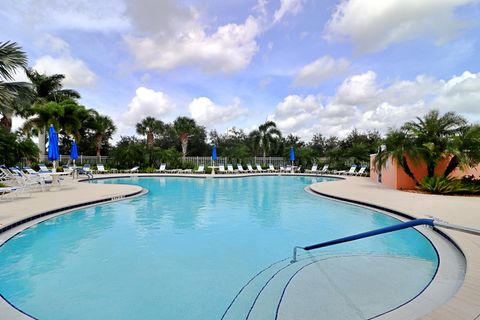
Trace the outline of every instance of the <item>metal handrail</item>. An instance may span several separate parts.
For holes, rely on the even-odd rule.
[[[427,225],[433,227],[440,227],[460,231],[471,234],[480,236],[480,230],[478,229],[466,227],[432,219],[417,219],[413,220],[394,225],[357,234],[332,240],[304,247],[298,246],[293,247],[293,255],[291,263],[295,263],[297,260],[297,249],[301,249],[307,251],[338,244],[357,240],[373,236],[396,231],[420,225]]]

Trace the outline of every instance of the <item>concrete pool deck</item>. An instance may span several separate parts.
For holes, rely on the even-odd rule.
[[[373,183],[368,178],[346,177],[346,179],[328,183],[320,183],[312,185],[311,189],[320,194],[345,200],[361,202],[367,205],[374,205],[402,212],[414,217],[434,217],[451,223],[480,228],[480,215],[478,211],[480,207],[480,197],[459,197],[431,195],[393,190]],[[137,194],[142,191],[141,187],[130,185],[109,185],[81,183],[70,178],[66,178],[66,184],[60,191],[52,192],[34,192],[31,197],[0,202],[0,229],[37,214],[48,211],[88,203],[94,201],[105,201],[119,199],[127,195]],[[460,289],[448,302],[423,318],[426,319],[480,319],[480,237],[453,231],[444,231],[460,248],[465,255],[467,262],[465,280]],[[0,299],[0,320],[30,319]],[[212,175],[198,175],[138,174],[138,176],[163,176],[212,177]],[[95,175],[96,178],[123,177],[137,176],[137,174],[122,174],[108,175]],[[214,177],[232,177],[251,176],[252,174],[237,174],[233,175],[223,174]],[[7,234],[0,234],[0,244],[6,240]]]

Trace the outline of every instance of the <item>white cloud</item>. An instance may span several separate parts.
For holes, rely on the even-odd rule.
[[[131,16],[133,26],[142,32],[142,35],[127,34],[123,37],[132,52],[138,65],[143,68],[150,69],[167,70],[183,66],[196,66],[207,72],[216,72],[231,73],[244,69],[249,63],[258,50],[256,39],[262,30],[260,23],[256,18],[249,16],[243,24],[231,23],[219,26],[214,32],[208,32],[208,26],[202,24],[198,12],[192,7],[181,6],[178,2],[170,0],[158,2],[149,0],[144,0],[139,3],[128,3],[127,12]]]
[[[391,44],[419,37],[429,36],[435,38],[436,43],[441,44],[451,39],[461,29],[467,24],[455,15],[455,10],[462,6],[475,2],[477,0],[406,0],[402,1],[390,0],[381,1],[373,0],[343,0],[336,8],[325,28],[324,37],[328,40],[339,40],[348,39],[352,41],[359,52],[372,52],[382,50]]]
[[[293,95],[288,96],[281,102],[277,106],[274,114],[268,117],[276,122],[285,134],[293,133],[309,140],[314,134],[319,132],[326,135],[344,136],[354,128],[365,130],[377,130],[384,134],[389,128],[397,128],[407,121],[412,120],[433,108],[439,109],[443,112],[454,111],[472,118],[480,119],[480,73],[473,73],[466,70],[461,76],[454,76],[447,80],[437,79],[423,75],[418,76],[412,80],[400,80],[387,84],[378,84],[376,74],[372,70],[362,74],[354,75],[348,78],[338,87],[335,95],[321,99],[312,95],[304,97]]]
[[[274,19],[273,23],[276,23],[280,21],[287,14],[297,14],[302,10],[303,2],[302,0],[281,0],[281,4],[279,8],[274,12]]]
[[[213,103],[209,98],[205,97],[200,97],[192,100],[189,105],[188,108],[191,117],[200,124],[209,126],[213,126],[219,124],[225,123],[231,120],[236,119],[246,114],[247,109],[240,107],[240,103],[239,99],[235,99],[233,105],[227,106],[220,106]]]
[[[346,72],[350,64],[348,60],[342,58],[337,60],[327,55],[319,58],[311,63],[308,64],[301,68],[295,77],[294,82],[294,86],[310,86],[314,87],[319,85],[325,81],[337,75],[344,74],[342,73]]]
[[[175,105],[167,95],[162,92],[158,92],[144,87],[140,87],[136,89],[136,95],[131,101],[126,112],[120,116],[119,121],[126,125],[134,125],[145,117],[150,116],[161,119],[175,109]]]
[[[66,54],[70,54],[70,47],[68,43],[62,39],[58,37],[56,37],[50,34],[44,34],[37,40],[36,44],[51,51],[55,53]]]
[[[67,55],[58,57],[56,58],[49,55],[45,55],[36,60],[33,68],[40,73],[53,74],[62,74],[66,76],[63,83],[66,87],[71,86],[75,87],[88,86],[94,85],[98,77],[87,66],[84,61]]]

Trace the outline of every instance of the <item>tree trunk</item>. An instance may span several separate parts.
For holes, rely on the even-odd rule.
[[[46,135],[45,137],[46,131],[46,126],[42,127],[44,128],[39,128],[38,139],[39,157],[39,161],[42,162],[44,161],[45,155]]]
[[[148,133],[147,131],[147,145],[148,147],[152,147],[154,143],[154,137],[153,133],[149,131]]]
[[[181,141],[182,153],[182,159],[184,162],[187,154],[188,142],[188,133],[182,133],[180,137]]]
[[[419,183],[418,181],[409,167],[407,160],[405,156],[402,157],[402,161],[400,164],[404,171],[408,176],[414,180],[416,185],[419,185]]]
[[[446,177],[456,169],[459,164],[459,162],[457,156],[453,156],[450,160],[444,172],[444,176]]]
[[[4,128],[9,132],[11,132],[12,124],[12,114],[10,113],[5,112],[0,120],[0,126]]]
[[[97,135],[96,138],[96,155],[98,159],[99,160],[100,160],[101,154],[102,142],[103,138],[102,135]]]

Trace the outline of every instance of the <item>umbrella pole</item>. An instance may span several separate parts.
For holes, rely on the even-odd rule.
[[[53,171],[51,172],[56,172],[56,162],[54,159],[53,164]]]
[[[294,161],[290,161],[292,162],[291,169],[291,173],[294,173]]]

